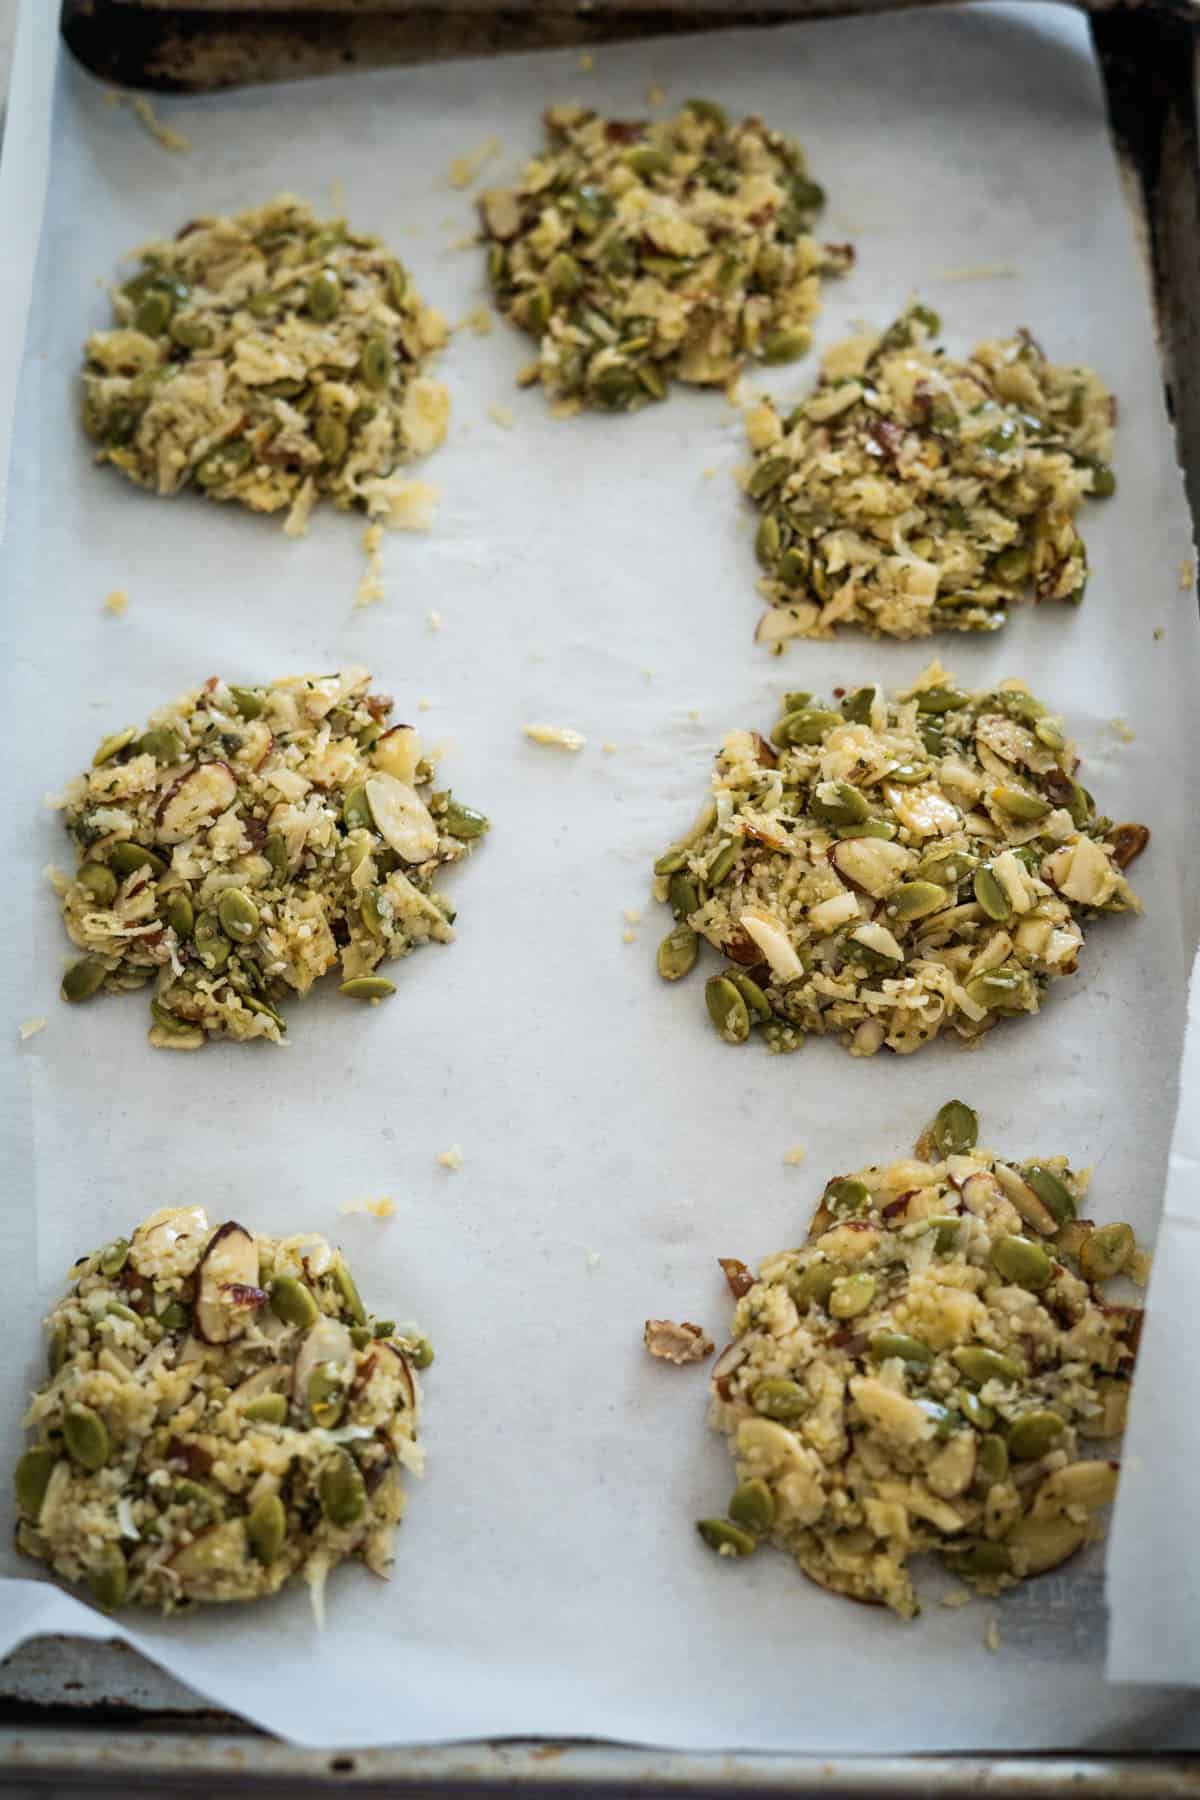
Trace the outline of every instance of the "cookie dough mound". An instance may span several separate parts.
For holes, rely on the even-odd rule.
[[[199,1206],[164,1210],[75,1265],[71,1289],[48,1318],[50,1376],[36,1394],[25,1421],[33,1440],[16,1467],[17,1547],[70,1582],[85,1582],[108,1611],[128,1602],[173,1612],[197,1602],[247,1600],[273,1593],[295,1575],[311,1583],[318,1606],[328,1570],[351,1556],[385,1577],[405,1502],[400,1470],[420,1472],[418,1371],[433,1358],[427,1342],[367,1313],[342,1254],[317,1235],[262,1238],[232,1220],[214,1227]]]
[[[1096,374],[1086,367],[1053,365],[1028,334],[978,344],[967,361],[956,361],[931,343],[941,327],[937,314],[918,305],[882,334],[855,337],[828,350],[815,390],[784,417],[765,399],[746,415],[755,460],[746,478],[747,492],[762,514],[755,546],[765,576],[759,587],[773,608],[759,624],[759,639],[775,645],[792,636],[831,637],[841,625],[859,625],[875,636],[920,637],[937,630],[990,631],[1004,625],[1008,606],[1027,599],[1081,601],[1088,573],[1086,549],[1073,520],[1084,498],[1111,495],[1114,400]]]
[[[173,239],[152,243],[139,252],[140,270],[112,294],[116,328],[92,334],[85,347],[84,426],[99,446],[98,456],[153,493],[170,496],[193,484],[213,500],[234,500],[259,512],[288,509],[288,531],[301,532],[319,496],[387,518],[402,486],[399,466],[433,449],[445,435],[450,403],[445,387],[423,375],[427,358],[447,337],[443,319],[418,298],[404,268],[378,239],[349,230],[343,221],[318,221],[307,205],[286,194],[255,210],[191,221]]]
[[[908,1558],[931,1549],[975,1588],[988,1593],[1058,1566],[1097,1535],[1096,1515],[1114,1496],[1117,1465],[1083,1454],[1093,1440],[1111,1439],[1122,1431],[1141,1312],[1112,1302],[1102,1284],[1132,1270],[1144,1276],[1128,1224],[1097,1226],[1077,1216],[1089,1181],[1060,1157],[1020,1163],[975,1147],[976,1115],[960,1102],[949,1102],[911,1159],[838,1177],[826,1187],[805,1247],[771,1256],[738,1290],[732,1341],[712,1369],[712,1423],[729,1438],[738,1484],[726,1517],[700,1521],[700,1533],[717,1552],[742,1557],[767,1540],[790,1553],[803,1573],[829,1590],[913,1616],[919,1609]]]
[[[386,726],[392,699],[369,691],[369,672],[353,668],[335,675],[290,677],[262,687],[234,687],[215,677],[155,714],[146,730],[126,729],[102,741],[89,772],[71,783],[61,798],[65,823],[76,845],[80,865],[60,895],[67,932],[86,954],[63,977],[62,997],[78,1003],[105,987],[113,991],[153,983],[151,1043],[162,1048],[199,1049],[210,1035],[279,1040],[285,1027],[278,1005],[290,993],[306,994],[318,978],[340,962],[342,993],[373,1001],[395,992],[376,967],[427,942],[451,942],[454,910],[434,886],[442,868],[462,858],[489,826],[486,818],[445,791],[431,792],[435,760],[411,725]]]
[[[769,363],[789,362],[809,350],[821,276],[844,273],[854,259],[850,246],[820,246],[809,233],[825,195],[809,177],[800,147],[753,117],[733,125],[712,101],[692,101],[674,118],[655,123],[612,121],[574,104],[551,107],[545,115],[547,151],[527,166],[515,190],[491,190],[480,199],[491,283],[502,313],[539,342],[539,359],[530,374],[556,402],[625,412],[665,398],[670,379],[705,385],[728,383],[748,356]]]
[[[770,741],[753,731],[730,732],[717,759],[710,799],[689,834],[655,863],[655,896],[670,904],[678,922],[659,949],[658,970],[669,981],[688,974],[705,939],[730,965],[706,983],[707,1011],[724,1041],[738,1045],[758,1026],[772,1050],[795,1050],[809,1034],[835,1032],[854,1055],[917,1051],[945,1029],[975,1039],[1002,1018],[1035,1014],[1050,983],[1076,970],[1086,924],[1098,915],[1140,909],[1123,871],[1150,838],[1144,825],[1112,825],[1076,778],[1078,760],[1061,724],[1020,682],[968,693],[936,662],[907,690],[889,696],[879,685],[856,689],[832,703],[801,692],[788,694]]]

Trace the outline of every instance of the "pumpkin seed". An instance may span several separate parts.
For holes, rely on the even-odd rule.
[[[785,1378],[769,1378],[758,1383],[751,1393],[751,1403],[755,1411],[761,1415],[783,1423],[794,1422],[811,1410],[812,1403],[804,1389],[795,1381]]]
[[[170,765],[180,760],[183,752],[182,741],[178,733],[168,727],[154,727],[141,734],[136,746],[139,753],[153,756],[156,762],[163,765]]]
[[[991,1248],[990,1257],[993,1266],[1006,1281],[1035,1292],[1045,1287],[1051,1279],[1053,1268],[1050,1258],[1040,1245],[1019,1235],[1007,1235],[997,1238]]]
[[[456,801],[451,801],[446,807],[442,817],[442,824],[448,834],[465,841],[471,841],[485,834],[490,829],[490,821],[484,814],[471,807]]]
[[[87,1571],[86,1578],[95,1601],[104,1611],[113,1611],[120,1607],[126,1596],[128,1584],[128,1567],[124,1556],[118,1545],[109,1545]]]
[[[788,1282],[788,1291],[798,1310],[804,1312],[814,1305],[826,1307],[834,1284],[842,1272],[838,1265],[827,1261],[810,1263],[805,1269],[793,1273]]]
[[[60,989],[62,997],[69,1002],[78,1003],[86,1000],[94,995],[104,983],[108,973],[107,965],[97,958],[85,957],[71,965],[64,974]]]
[[[282,1425],[286,1422],[288,1411],[287,1398],[282,1394],[265,1394],[251,1401],[242,1409],[244,1418],[249,1422],[276,1425]]]
[[[976,1147],[978,1139],[978,1118],[974,1110],[961,1101],[951,1099],[942,1106],[935,1117],[932,1128],[934,1141],[940,1155],[944,1158],[966,1154]]]
[[[64,1412],[62,1428],[64,1443],[73,1459],[90,1472],[94,1472],[105,1466],[109,1458],[111,1447],[109,1434],[104,1421],[98,1413],[84,1404],[77,1402],[68,1406]]]
[[[916,697],[917,711],[922,714],[944,714],[948,712],[961,709],[969,705],[971,696],[959,690],[944,686],[937,686],[921,690]]]
[[[824,822],[836,825],[854,825],[865,821],[869,811],[869,804],[861,790],[844,781],[829,781],[816,784],[810,797],[809,808],[813,815]]]
[[[320,414],[313,427],[314,441],[327,463],[338,464],[344,459],[349,446],[349,430],[345,422],[329,414]]]
[[[979,974],[965,984],[964,991],[976,1005],[1002,1013],[1012,1013],[1025,1010],[1024,1003],[1031,991],[1031,982],[1025,971],[1000,968]]]
[[[947,1552],[947,1562],[952,1572],[970,1578],[991,1578],[1010,1573],[1012,1568],[1012,1556],[1005,1544],[986,1540],[977,1540],[960,1545],[952,1552]]]
[[[344,1450],[339,1450],[322,1465],[318,1481],[318,1492],[322,1510],[331,1524],[340,1529],[346,1529],[358,1522],[365,1512],[367,1502],[365,1486],[361,1472],[351,1456]]]
[[[18,1460],[14,1473],[14,1493],[18,1508],[27,1518],[37,1523],[51,1475],[59,1460],[58,1452],[48,1446],[35,1446],[24,1453]]]
[[[306,1396],[308,1411],[313,1423],[322,1428],[332,1429],[340,1422],[345,1406],[345,1389],[338,1364],[327,1362],[317,1365],[308,1378]]]
[[[168,863],[159,855],[144,846],[130,842],[122,842],[114,845],[110,853],[111,867],[122,877],[144,868],[149,870],[153,876],[157,877],[167,873]]]
[[[696,962],[699,949],[699,936],[685,921],[676,924],[659,945],[657,956],[658,973],[666,981],[678,981],[688,974]]]
[[[1012,1424],[1008,1437],[1008,1448],[1011,1456],[1018,1461],[1037,1461],[1051,1450],[1065,1429],[1064,1421],[1059,1415],[1048,1410],[1035,1410],[1022,1415]]]
[[[387,339],[379,334],[369,338],[364,345],[360,362],[360,370],[362,378],[368,387],[378,390],[386,388],[391,378],[393,364],[391,348]]]
[[[700,890],[695,878],[681,870],[672,875],[668,885],[668,897],[672,910],[677,921],[682,921],[698,910],[701,904]]]
[[[835,1281],[828,1300],[828,1310],[832,1317],[843,1320],[859,1316],[870,1308],[877,1290],[877,1281],[873,1275],[863,1272],[858,1272]]]
[[[1074,1217],[1076,1208],[1073,1196],[1060,1177],[1042,1163],[1025,1164],[1022,1173],[1025,1181],[1038,1197],[1060,1226],[1066,1223]]]
[[[731,981],[722,976],[713,976],[706,982],[706,1004],[710,1019],[723,1040],[730,1044],[742,1044],[748,1039],[750,1028],[749,1012],[745,1000]]]
[[[1051,810],[1049,803],[1038,796],[1008,785],[999,785],[991,790],[990,798],[995,806],[1012,818],[1026,822],[1036,821],[1048,815]]]
[[[190,350],[197,350],[210,347],[213,342],[213,333],[211,327],[202,321],[194,318],[177,318],[170,321],[169,334],[173,341],[182,348]]]
[[[347,997],[365,1001],[381,1000],[394,994],[396,990],[394,984],[385,978],[376,976],[363,976],[352,978],[340,984],[339,991]]]
[[[771,1004],[763,990],[751,977],[742,970],[730,967],[724,970],[724,978],[731,982],[741,995],[751,1015],[761,1020],[768,1020],[774,1016]]]
[[[822,1198],[822,1204],[834,1218],[841,1219],[860,1216],[870,1209],[870,1193],[865,1184],[855,1178],[836,1178],[828,1183]]]
[[[965,1377],[979,1386],[993,1380],[1011,1384],[1021,1381],[1025,1374],[1024,1365],[1016,1359],[986,1346],[973,1345],[958,1347],[951,1352],[951,1360]]]
[[[740,844],[736,841],[726,841],[717,850],[706,871],[706,883],[711,889],[719,886],[731,872],[737,860]]]
[[[996,1413],[994,1409],[982,1401],[977,1393],[967,1388],[961,1388],[955,1393],[954,1402],[966,1421],[981,1432],[988,1432],[996,1421]]]
[[[1080,1248],[1078,1257],[1080,1270],[1085,1279],[1092,1283],[1100,1283],[1113,1278],[1127,1269],[1136,1251],[1136,1240],[1132,1229],[1127,1223],[1117,1222],[1098,1228],[1089,1234]]]
[[[704,1542],[717,1554],[741,1558],[750,1555],[757,1546],[758,1539],[752,1532],[727,1519],[711,1518],[697,1521],[697,1529]]]
[[[118,883],[113,871],[103,864],[96,862],[89,862],[82,865],[78,871],[76,878],[97,904],[102,907],[110,906],[118,891]]]
[[[254,1505],[246,1518],[246,1536],[254,1555],[261,1563],[268,1564],[275,1560],[283,1549],[287,1533],[286,1511],[280,1497],[274,1493],[265,1493]]]
[[[874,1333],[869,1342],[870,1354],[878,1360],[898,1359],[904,1362],[919,1365],[930,1364],[934,1359],[934,1352],[928,1345],[902,1332],[886,1330]]]
[[[676,845],[670,848],[659,857],[653,866],[654,875],[666,877],[685,869],[690,853],[685,847]]]
[[[188,941],[193,933],[195,918],[193,905],[187,893],[182,890],[176,890],[168,896],[164,909],[167,922],[180,941]]]
[[[976,870],[973,883],[974,896],[984,913],[993,920],[1004,924],[1012,917],[1012,906],[1008,894],[989,864],[984,864]]]
[[[844,723],[840,714],[813,707],[805,707],[786,714],[775,727],[772,736],[775,742],[783,746],[812,746],[820,743],[831,730]]]
[[[759,357],[765,363],[775,365],[791,362],[806,354],[812,346],[812,332],[805,328],[790,329],[769,333],[760,346]]]
[[[270,1285],[269,1300],[271,1309],[278,1318],[287,1324],[306,1329],[317,1320],[320,1310],[312,1293],[304,1282],[293,1276],[283,1275],[275,1278]]]
[[[340,279],[332,269],[325,268],[311,279],[307,293],[307,307],[312,317],[319,322],[327,322],[333,318],[340,308],[342,297],[342,285]]]
[[[756,533],[755,544],[755,553],[760,564],[769,569],[778,556],[781,548],[781,531],[778,518],[773,513],[766,513],[761,520]]]
[[[1002,1437],[993,1433],[988,1433],[981,1437],[977,1449],[977,1480],[991,1487],[1007,1479],[1009,1468],[1009,1454],[1007,1445]]]
[[[791,460],[786,457],[769,457],[760,461],[752,471],[747,483],[747,491],[752,499],[762,499],[785,481],[792,468]]]
[[[260,914],[257,906],[243,890],[231,887],[223,892],[218,903],[218,917],[222,929],[227,936],[237,942],[246,943],[255,935],[260,923]]]
[[[343,823],[348,831],[359,829],[375,830],[375,823],[366,786],[358,785],[348,790],[344,797],[342,809]]]
[[[774,1495],[766,1482],[759,1478],[753,1478],[739,1484],[732,1495],[728,1509],[730,1519],[747,1530],[757,1533],[764,1533],[770,1530],[774,1522],[776,1510]]]
[[[366,1320],[366,1313],[356,1284],[346,1264],[340,1259],[333,1264],[332,1277],[343,1309],[356,1324],[364,1324]]]
[[[946,889],[932,882],[919,880],[903,882],[895,891],[886,906],[888,916],[899,920],[908,921],[922,918],[945,907],[952,898]]]
[[[282,882],[288,873],[289,861],[285,841],[279,833],[270,833],[263,844],[263,854],[270,866],[276,880]]]
[[[100,1253],[98,1260],[99,1272],[112,1279],[121,1273],[127,1262],[130,1245],[129,1240],[123,1237],[118,1237],[110,1242]]]

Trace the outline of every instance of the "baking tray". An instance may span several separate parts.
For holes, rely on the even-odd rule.
[[[433,1785],[483,1793],[503,1784],[551,1793],[580,1786],[611,1792],[716,1792],[734,1789],[834,1793],[999,1793],[1094,1792],[1200,1794],[1200,1762],[1195,1759],[1028,1756],[1006,1761],[960,1757],[881,1759],[681,1755],[597,1745],[514,1743],[329,1755],[282,1746],[196,1703],[188,1692],[120,1647],[47,1639],[26,1648],[0,1670],[0,1782],[184,1794],[236,1787],[248,1792],[412,1791]],[[180,90],[322,72],[327,68],[611,40],[706,25],[762,23],[840,12],[893,10],[894,0],[863,6],[793,4],[748,10],[679,3],[648,9],[619,4],[493,10],[490,6],[401,8],[369,0],[298,5],[268,0],[250,9],[210,0],[180,10],[149,0],[66,0],[63,29],[73,50],[101,76],[124,85]],[[1090,7],[1113,133],[1155,296],[1164,379],[1195,519],[1200,513],[1200,369],[1193,297],[1200,289],[1200,189],[1196,121],[1196,6]]]

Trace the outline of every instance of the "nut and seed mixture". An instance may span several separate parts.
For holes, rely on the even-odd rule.
[[[301,533],[319,496],[387,518],[403,486],[399,466],[433,449],[444,438],[450,405],[446,387],[422,375],[428,356],[446,340],[445,321],[418,298],[404,268],[378,239],[349,230],[343,220],[319,221],[307,205],[286,194],[253,211],[190,221],[173,240],[155,241],[139,251],[140,271],[111,294],[116,328],[92,334],[85,347],[83,418],[101,462],[109,461],[138,485],[167,496],[193,484],[214,500],[235,500],[261,513],[288,509],[287,530]]]
[[[78,868],[60,892],[67,932],[85,954],[63,976],[62,998],[79,1003],[103,988],[115,991],[153,983],[151,1043],[160,1048],[199,1049],[209,1035],[279,1040],[286,1027],[278,1006],[289,992],[302,994],[339,961],[343,995],[374,1002],[396,991],[376,967],[427,942],[451,942],[454,910],[434,885],[442,868],[464,857],[489,826],[486,817],[445,790],[430,792],[435,760],[410,725],[386,726],[393,700],[370,692],[368,671],[352,668],[338,674],[286,678],[264,687],[235,686],[215,677],[153,715],[147,729],[127,728],[101,742],[89,771],[72,781],[58,802],[78,852]]]
[[[809,231],[825,195],[809,176],[800,146],[751,117],[732,125],[716,103],[694,99],[674,118],[656,122],[611,120],[578,105],[553,106],[545,113],[546,151],[528,164],[516,189],[485,192],[479,204],[488,240],[488,272],[499,310],[539,343],[539,359],[529,373],[554,400],[625,412],[666,397],[669,380],[725,386],[749,357],[767,363],[791,362],[809,349],[822,275],[843,274],[854,258],[850,246],[819,245]]]
[[[49,1371],[25,1418],[34,1440],[16,1465],[17,1547],[69,1581],[85,1582],[105,1610],[131,1602],[175,1612],[196,1602],[246,1600],[273,1593],[295,1574],[310,1583],[318,1609],[328,1570],[350,1556],[386,1577],[405,1501],[400,1469],[421,1473],[419,1370],[433,1361],[428,1341],[368,1314],[341,1252],[314,1234],[275,1238],[254,1235],[233,1220],[213,1227],[201,1206],[156,1211],[126,1239],[116,1239],[74,1265],[71,1290],[48,1317]]]
[[[916,1051],[946,1028],[975,1039],[1005,1017],[1036,1013],[1051,981],[1075,971],[1087,922],[1099,914],[1140,910],[1123,870],[1150,839],[1144,825],[1111,823],[1076,777],[1078,759],[1058,720],[1019,682],[968,693],[936,662],[908,690],[890,695],[877,685],[844,692],[836,703],[789,692],[770,742],[753,730],[729,733],[716,760],[711,796],[690,832],[655,862],[655,897],[669,904],[677,922],[658,949],[658,973],[671,982],[690,973],[703,938],[728,962],[705,986],[709,1018],[726,1043],[742,1044],[757,1026],[772,1051],[794,1051],[811,1034],[835,1033],[854,1055]]]
[[[1085,1457],[1085,1446],[1121,1433],[1142,1312],[1111,1299],[1104,1284],[1131,1269],[1135,1234],[1125,1222],[1099,1226],[1078,1216],[1090,1175],[1073,1171],[1063,1157],[1012,1163],[976,1146],[977,1115],[952,1100],[918,1144],[916,1159],[839,1176],[827,1185],[804,1247],[771,1256],[755,1275],[731,1258],[723,1264],[736,1302],[732,1341],[713,1366],[711,1423],[729,1438],[738,1476],[727,1517],[699,1521],[702,1538],[719,1554],[742,1557],[768,1539],[792,1555],[802,1573],[829,1590],[914,1616],[920,1609],[907,1566],[910,1556],[931,1549],[978,1590],[989,1593],[1059,1565],[1097,1535],[1096,1513],[1114,1497],[1117,1464]]]
[[[793,636],[828,638],[839,625],[860,625],[876,636],[919,637],[937,630],[988,631],[1004,625],[1007,607],[1024,599],[1081,601],[1087,577],[1086,549],[1073,521],[1084,496],[1110,496],[1116,484],[1110,466],[1116,403],[1096,374],[1085,367],[1052,365],[1028,333],[978,344],[965,363],[930,345],[941,326],[936,313],[917,305],[882,334],[852,337],[827,351],[815,390],[783,417],[766,398],[746,415],[754,460],[745,488],[761,513],[755,548],[765,575],[759,588],[772,607],[759,623],[758,639],[777,646]]]

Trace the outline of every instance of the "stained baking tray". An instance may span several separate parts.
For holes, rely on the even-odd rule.
[[[473,1793],[514,1786],[549,1794],[579,1787],[606,1792],[704,1794],[736,1790],[844,1794],[1032,1795],[1044,1793],[1200,1794],[1200,1759],[1141,1756],[869,1759],[675,1754],[590,1744],[496,1743],[332,1755],[280,1745],[197,1703],[192,1695],[121,1647],[48,1638],[28,1647],[0,1669],[0,1785],[180,1794],[248,1792],[411,1792],[433,1787]],[[73,52],[99,76],[120,86],[183,91],[433,58],[602,42],[711,25],[775,23],[838,13],[895,10],[897,0],[841,5],[825,0],[743,8],[674,0],[649,8],[612,0],[574,6],[397,6],[385,0],[261,0],[253,6],[206,0],[179,9],[156,0],[65,0],[62,26]],[[1197,140],[1197,5],[1172,3],[1088,7],[1117,149],[1155,300],[1165,392],[1174,420],[1193,518],[1200,518],[1200,366],[1195,296],[1200,290],[1200,158]],[[1162,1742],[1170,1742],[1171,1718],[1163,1717]]]

